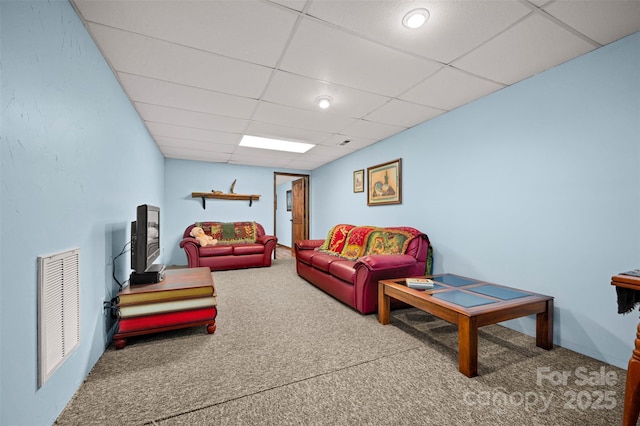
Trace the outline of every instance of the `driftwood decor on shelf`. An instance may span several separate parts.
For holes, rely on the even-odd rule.
[[[260,195],[254,194],[237,194],[233,193],[227,194],[217,191],[215,192],[192,192],[192,198],[201,198],[202,200],[203,209],[207,208],[206,207],[206,199],[209,198],[215,199],[234,200],[249,200],[249,206],[251,206],[253,201],[260,199]]]

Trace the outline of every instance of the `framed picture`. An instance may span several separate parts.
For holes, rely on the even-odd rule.
[[[370,206],[396,204],[401,204],[402,200],[401,193],[401,159],[397,159],[390,162],[370,167],[367,170],[367,204]]]
[[[286,207],[287,211],[291,211],[292,209],[292,192],[291,190],[287,190],[286,193]]]
[[[360,192],[364,192],[364,169],[360,169],[353,172],[353,192],[356,193]]]

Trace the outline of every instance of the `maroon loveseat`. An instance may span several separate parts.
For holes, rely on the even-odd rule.
[[[304,240],[295,242],[296,267],[298,275],[337,299],[364,314],[376,312],[377,307],[378,280],[427,275],[432,272],[432,249],[427,235],[413,228],[403,227],[383,228],[340,224],[333,227],[325,240]]]
[[[263,226],[256,222],[199,222],[186,227],[180,245],[185,251],[189,267],[209,267],[211,271],[271,266],[273,253],[278,239],[274,236],[266,235]],[[197,240],[190,235],[191,231],[195,226],[199,226],[209,235],[218,240],[217,245],[201,247]]]

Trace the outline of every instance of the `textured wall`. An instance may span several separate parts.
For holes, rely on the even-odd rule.
[[[162,206],[164,160],[68,1],[1,1],[1,7],[2,93],[0,111],[2,121],[1,146],[1,295],[0,300],[1,334],[0,425],[45,425],[53,422],[101,355],[108,342],[112,321],[104,312],[102,304],[118,291],[111,275],[113,260],[128,242],[130,221],[135,220],[135,205],[149,203]],[[80,248],[80,299],[81,329],[80,346],[41,389],[37,387],[37,258],[72,248]],[[116,261],[116,274],[123,282],[129,273],[129,260],[126,254]]]

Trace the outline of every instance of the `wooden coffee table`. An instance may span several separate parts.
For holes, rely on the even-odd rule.
[[[425,290],[417,290],[407,287],[404,279],[385,280],[379,281],[378,294],[378,319],[381,324],[388,324],[390,320],[390,298],[396,299],[408,304],[458,326],[459,346],[459,371],[468,377],[477,376],[478,360],[478,328],[484,326],[520,317],[536,314],[536,346],[549,350],[553,348],[553,297],[548,296],[452,274],[441,274],[425,277],[433,279],[436,283],[433,289]]]

